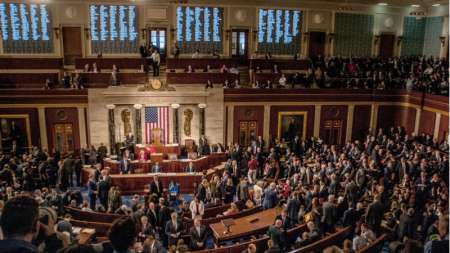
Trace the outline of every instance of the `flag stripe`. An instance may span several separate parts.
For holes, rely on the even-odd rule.
[[[145,107],[145,139],[147,144],[152,143],[152,129],[156,128],[160,128],[162,131],[161,141],[166,144],[169,142],[169,107]]]

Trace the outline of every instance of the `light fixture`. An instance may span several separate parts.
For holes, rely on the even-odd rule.
[[[419,8],[421,6],[417,4],[412,4],[411,7],[415,8]]]
[[[431,5],[433,6],[431,7],[437,7],[441,5],[440,3],[436,3]]]
[[[389,4],[385,2],[381,2],[377,4],[380,6],[386,6]]]

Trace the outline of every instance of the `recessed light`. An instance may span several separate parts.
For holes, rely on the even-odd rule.
[[[441,5],[438,3],[434,3],[436,4],[432,4],[432,7],[437,7]]]
[[[387,6],[388,4],[384,2],[381,2],[377,4],[380,6]]]
[[[417,8],[421,6],[417,4],[413,4],[412,3],[411,7]]]

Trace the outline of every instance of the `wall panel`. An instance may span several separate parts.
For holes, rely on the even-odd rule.
[[[257,127],[257,135],[263,136],[264,116],[264,106],[236,106],[234,109],[234,116],[233,125],[234,129],[233,134],[234,132],[233,140],[236,144],[239,140],[239,130],[240,122],[243,121],[256,121]]]
[[[74,150],[80,150],[80,135],[78,117],[78,112],[77,108],[45,108],[45,116],[46,120],[48,141],[49,151],[53,151],[55,147],[54,124],[71,124],[72,126],[73,132]]]
[[[447,116],[442,115],[439,128],[438,140],[441,141],[445,138],[448,138],[449,130],[449,117]]]
[[[364,141],[365,136],[368,131],[370,127],[371,110],[371,106],[369,105],[356,105],[354,109],[354,114],[352,132],[352,140],[359,140]]]
[[[423,110],[422,110],[420,118],[419,127],[419,134],[421,133],[425,133],[433,135],[435,124],[436,117],[436,113],[434,112]]]
[[[384,105],[379,107],[378,113],[377,128],[389,129],[392,126],[404,126],[407,133],[410,133],[414,131],[416,112],[416,108],[396,106],[386,105],[385,107]]]
[[[328,121],[339,121],[343,124],[341,125],[340,138],[340,142],[341,144],[345,143],[346,129],[347,121],[347,117],[348,107],[344,105],[325,105],[327,106],[322,106],[321,111],[321,115],[320,130],[319,134],[322,139],[325,139],[325,122]]]

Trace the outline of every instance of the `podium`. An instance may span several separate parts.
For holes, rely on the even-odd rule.
[[[164,159],[163,158],[164,154],[162,153],[154,153],[150,155],[150,159],[152,163],[157,163],[155,162],[162,163]]]

